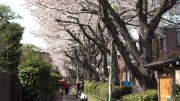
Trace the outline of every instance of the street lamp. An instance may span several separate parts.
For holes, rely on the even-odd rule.
[[[113,56],[113,39],[112,36],[110,40],[111,42],[110,46],[111,46],[110,59],[109,73],[109,97],[108,101],[112,101],[112,62],[113,58],[112,60]]]

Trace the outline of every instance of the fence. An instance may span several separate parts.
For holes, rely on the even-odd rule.
[[[22,89],[21,91],[19,80],[16,74],[10,73],[8,73],[0,71],[0,101],[22,101]]]

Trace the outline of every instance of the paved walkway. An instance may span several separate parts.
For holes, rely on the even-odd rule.
[[[59,90],[58,89],[55,93],[54,91],[54,94],[51,100],[52,101],[80,101],[78,97],[77,99],[75,96],[74,97],[70,91],[70,94],[68,95],[64,95],[66,94],[62,95],[61,95]]]

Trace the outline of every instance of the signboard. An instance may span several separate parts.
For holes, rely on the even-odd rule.
[[[161,101],[169,101],[170,98],[172,94],[172,85],[171,87],[172,83],[172,78],[169,76],[160,76],[160,97]]]

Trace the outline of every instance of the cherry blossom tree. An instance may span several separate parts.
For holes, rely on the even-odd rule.
[[[128,68],[134,76],[138,81],[140,85],[143,89],[150,88],[155,88],[157,84],[155,79],[154,72],[148,69],[142,68],[147,64],[153,62],[152,40],[155,35],[157,29],[165,25],[174,24],[178,24],[179,20],[177,18],[175,23],[169,19],[175,18],[174,15],[176,15],[179,9],[179,0],[113,0],[49,0],[27,0],[28,7],[31,7],[32,14],[37,17],[38,21],[43,29],[37,35],[43,37],[49,44],[49,49],[53,55],[56,59],[57,64],[61,63],[62,67],[67,61],[76,64],[75,59],[75,53],[78,54],[78,60],[83,68],[89,71],[91,73],[98,74],[97,71],[102,72],[107,76],[107,53],[109,53],[108,44],[108,39],[111,35],[113,37],[113,41],[124,60]],[[97,61],[101,61],[103,59],[103,64],[99,65]],[[132,64],[132,59],[136,60],[136,65]],[[103,67],[103,71],[99,70],[101,69],[97,67]],[[91,55],[95,57],[92,59],[90,59]],[[79,50],[75,52],[76,48]],[[94,58],[95,60],[96,61],[92,62]],[[99,58],[101,55],[103,58]],[[97,55],[95,55],[97,51]],[[85,67],[89,67],[88,69]]]
[[[153,56],[152,51],[152,40],[155,34],[155,32],[162,19],[163,15],[164,14],[169,10],[177,3],[178,3],[178,0],[148,0],[135,0],[130,2],[125,0],[121,1],[127,3],[130,3],[131,6],[121,5],[121,2],[119,8],[121,12],[116,12],[111,5],[111,3],[106,0],[98,0],[101,7],[100,6],[102,17],[101,15],[102,20],[106,25],[107,27],[114,39],[114,43],[115,43],[125,62],[128,67],[128,68],[133,74],[139,82],[140,86],[144,89],[149,88],[155,88],[157,84],[156,83],[154,76],[154,72],[148,69],[144,69],[144,65],[153,62],[152,57]],[[139,50],[136,45],[136,41],[132,38],[130,32],[130,28],[134,26],[136,26],[137,31],[138,29],[139,39],[138,43],[139,45]],[[131,53],[133,57],[136,61],[137,63],[137,67],[133,64],[130,57],[129,58],[129,53]],[[119,34],[125,40],[125,44],[119,38]]]
[[[56,57],[56,62],[61,63],[66,59],[69,61],[69,57],[71,61],[73,60],[75,61],[75,58],[69,56],[74,56],[74,44],[76,43],[76,48],[79,47],[78,50],[79,55],[78,53],[79,58],[81,58],[81,65],[83,68],[83,64],[90,64],[88,65],[84,65],[84,69],[85,68],[89,67],[89,74],[93,75],[95,76],[99,74],[95,72],[104,73],[102,74],[106,77],[108,76],[107,65],[107,52],[110,52],[109,51],[106,46],[107,46],[108,40],[107,36],[105,36],[102,32],[101,35],[96,35],[96,33],[94,29],[97,29],[97,21],[92,19],[97,19],[98,16],[92,16],[92,14],[85,14],[88,13],[77,14],[80,8],[76,5],[82,6],[77,3],[79,2],[69,1],[61,1],[63,2],[57,1],[56,3],[50,4],[48,2],[44,1],[33,1],[29,2],[32,9],[38,7],[38,10],[32,10],[33,14],[38,18],[39,18],[40,23],[44,29],[43,28],[42,32],[38,32],[40,36],[45,38],[51,47],[49,49],[52,53],[54,57]],[[89,32],[100,39],[102,44],[100,44],[93,38],[89,35],[87,33],[90,33]],[[98,45],[94,47],[93,43],[88,41],[90,40],[94,42]],[[62,3],[65,7],[58,8],[58,3],[60,7]],[[100,50],[105,55],[102,55],[98,54]],[[56,55],[59,55],[60,58],[57,59]],[[101,63],[103,57],[104,64]],[[100,30],[101,26],[99,23],[99,28]],[[98,50],[97,51],[97,47],[101,49]],[[106,48],[106,50],[103,50],[102,48]],[[87,49],[93,49],[88,51],[87,50]],[[32,7],[31,5],[37,5]],[[82,33],[85,33],[85,35],[82,35]],[[56,53],[60,53],[61,51],[61,55]],[[86,60],[85,57],[89,57]],[[94,50],[96,48],[97,52]],[[42,13],[38,12],[43,11]],[[48,16],[43,16],[43,15],[47,15]],[[76,63],[77,62],[72,62],[72,63]],[[105,66],[100,66],[100,65],[104,65]],[[73,8],[73,4],[75,4],[74,6]],[[55,23],[55,21],[57,22],[59,23]],[[78,43],[79,45],[78,47],[77,45]],[[103,67],[103,69],[100,68]],[[71,12],[68,11],[70,10]],[[82,57],[79,56],[81,55]],[[90,56],[85,56],[88,55]],[[90,63],[93,62],[95,63]],[[101,71],[103,70],[104,72]]]

